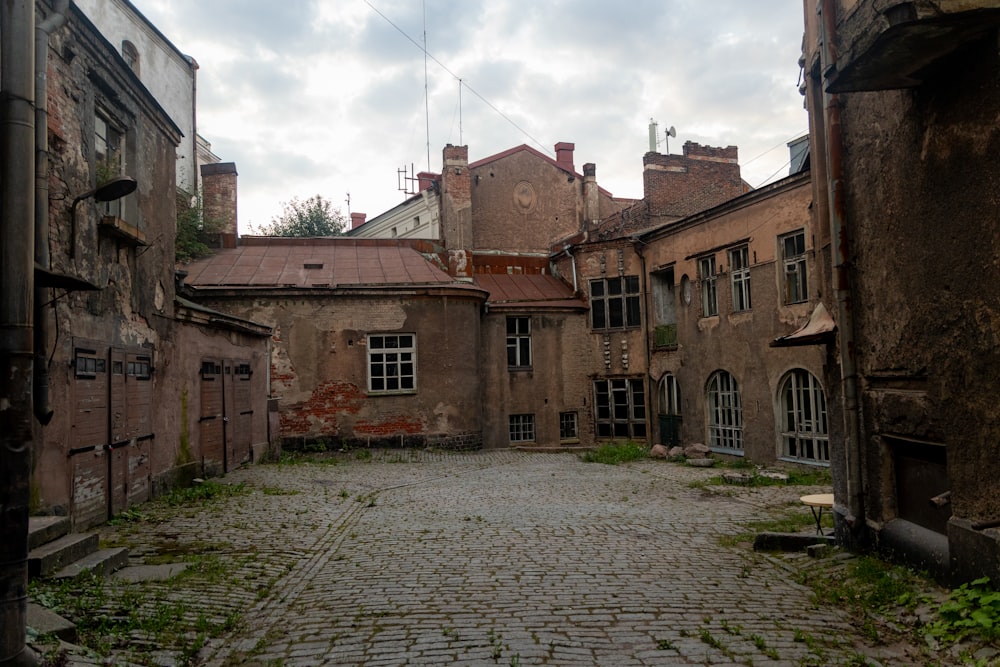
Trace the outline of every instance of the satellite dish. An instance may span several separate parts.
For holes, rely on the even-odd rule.
[[[674,126],[670,126],[666,131],[665,142],[665,154],[669,154],[669,137],[676,137],[676,130]]]
[[[672,126],[666,131],[666,135],[670,137],[676,137],[676,130],[674,126]]]

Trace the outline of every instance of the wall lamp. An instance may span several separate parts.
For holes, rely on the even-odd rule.
[[[107,202],[119,199],[135,191],[137,184],[136,180],[130,177],[122,176],[110,180],[99,186],[76,197],[73,201],[71,211],[71,235],[69,252],[70,258],[75,258],[76,238],[76,208],[79,203],[92,197],[98,202]]]

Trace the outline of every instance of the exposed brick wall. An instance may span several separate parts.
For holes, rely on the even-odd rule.
[[[702,211],[739,196],[745,192],[738,162],[738,150],[734,145],[723,148],[706,146],[691,142],[685,142],[682,155],[665,155],[651,152],[644,155],[644,194],[651,216],[685,216]]]
[[[207,219],[220,222],[222,226],[221,238],[223,247],[230,248],[236,247],[236,240],[238,236],[237,223],[237,173],[235,164],[231,162],[201,165],[201,170],[204,214]]]

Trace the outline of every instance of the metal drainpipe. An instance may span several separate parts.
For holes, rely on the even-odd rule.
[[[32,437],[32,345],[34,180],[34,125],[33,42],[35,19],[35,0],[1,0],[0,5],[0,80],[4,94],[0,100],[0,277],[0,445],[0,666],[36,665],[35,656],[25,644],[28,579],[27,557]]]
[[[651,373],[651,347],[649,343],[649,293],[648,274],[646,268],[646,261],[643,248],[646,244],[636,236],[633,240],[633,246],[640,260],[642,286],[641,329],[643,336],[647,381],[647,398],[646,415],[655,415],[653,400],[653,392],[658,386]],[[647,437],[652,439],[652,443],[656,445],[658,436],[657,424],[654,420],[651,428],[647,429]]]
[[[851,254],[845,207],[845,194],[843,178],[843,139],[838,95],[826,92],[824,84],[823,97],[827,146],[826,157],[829,218],[833,267],[834,291],[838,309],[840,340],[839,358],[842,376],[847,482],[847,504],[848,514],[845,519],[849,527],[856,530],[864,525],[865,512],[860,434],[859,406],[857,383],[855,330],[849,269]],[[836,66],[836,0],[821,0],[818,8],[821,45],[821,82],[825,82],[828,71]]]
[[[48,38],[51,33],[65,24],[70,0],[59,0],[53,9],[53,13],[36,26],[35,41],[35,195],[34,259],[36,264],[46,269],[50,268],[49,235],[49,171],[47,129],[47,64]],[[49,371],[47,357],[49,327],[43,304],[48,301],[49,290],[36,285],[34,289],[34,342],[33,411],[36,418],[43,426],[50,422],[54,413],[49,402]]]

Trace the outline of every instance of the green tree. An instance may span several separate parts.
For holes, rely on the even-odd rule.
[[[259,228],[258,233],[265,236],[304,237],[338,236],[344,233],[346,226],[346,218],[331,203],[320,195],[315,195],[303,201],[296,198],[284,203],[284,210],[282,214],[274,217],[270,223]]]
[[[177,219],[175,243],[175,261],[180,262],[187,262],[210,254],[214,248],[219,247],[219,235],[223,227],[222,221],[213,219],[205,215],[201,194],[200,193],[190,202],[186,196],[179,194],[177,198]]]

